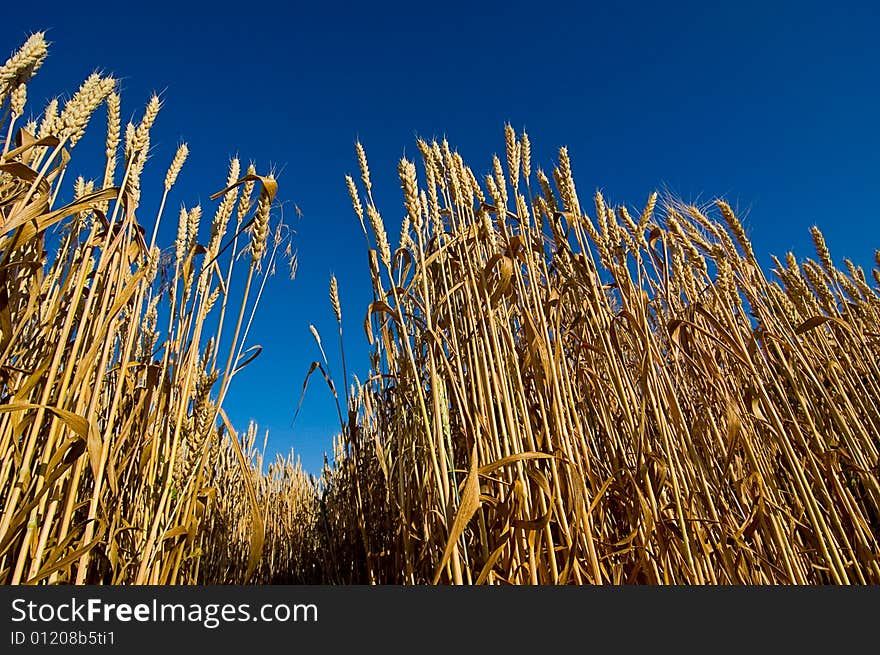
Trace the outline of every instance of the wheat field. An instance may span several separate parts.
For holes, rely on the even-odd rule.
[[[338,347],[345,363],[342,312],[363,316],[370,349],[367,378],[331,379],[321,336],[313,329],[320,357],[309,372],[324,375],[338,405],[339,431],[321,475],[307,475],[293,454],[264,463],[257,425],[236,429],[222,409],[233,379],[258,353],[247,347],[248,332],[275,263],[295,259],[289,229],[277,218],[275,178],[233,159],[209,209],[194,205],[179,210],[175,243],[156,243],[167,197],[189,153],[181,144],[160,188],[157,216],[140,211],[141,179],[161,101],[152,97],[136,122],[123,126],[117,80],[95,73],[70,98],[31,110],[26,86],[48,55],[44,34],[36,33],[0,69],[0,490],[0,582],[7,584],[876,584],[880,582],[880,250],[872,271],[832,257],[818,227],[811,230],[816,252],[800,258],[791,253],[763,268],[735,210],[722,199],[700,207],[652,192],[635,208],[579,195],[566,148],[551,171],[532,169],[530,138],[505,126],[502,150],[482,179],[447,142],[418,141],[419,161],[401,160],[398,171],[406,216],[393,243],[379,205],[398,207],[399,200],[374,198],[366,150],[356,145],[360,179],[346,178],[356,226],[362,228],[373,295],[367,307],[341,305],[338,281],[330,279],[328,308],[339,325]],[[106,159],[91,179],[64,177],[85,130],[106,132]]]

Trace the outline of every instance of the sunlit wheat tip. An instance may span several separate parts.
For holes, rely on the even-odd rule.
[[[404,195],[404,201],[410,220],[418,231],[421,224],[421,208],[418,199],[418,191],[415,167],[413,163],[404,158],[399,162],[398,171]]]
[[[66,104],[60,117],[61,129],[60,138],[69,140],[71,146],[75,145],[84,133],[87,124],[91,116],[100,103],[112,92],[116,83],[112,77],[103,78],[96,73],[88,78],[70,100]]]
[[[406,214],[402,221],[399,243],[399,247],[405,249],[411,249],[413,242],[410,233],[411,223],[409,214]]]
[[[638,227],[625,206],[620,206],[616,211],[621,222],[633,236],[637,238]]]
[[[104,181],[101,187],[106,188],[112,186],[114,181],[117,158],[117,150],[120,142],[121,126],[120,116],[121,106],[121,100],[119,94],[115,92],[111,92],[108,96],[106,101],[107,109],[107,132],[105,146],[105,152],[106,160]]]
[[[166,174],[164,185],[165,190],[168,191],[174,184],[189,154],[188,146],[184,143],[179,146]]]
[[[356,186],[355,185],[354,181],[350,175],[346,175],[345,179],[348,191],[352,204],[354,210],[361,224],[362,227],[366,233],[364,222],[364,214],[363,209]]]
[[[239,191],[239,187],[234,187],[224,194],[218,206],[211,224],[211,233],[208,243],[205,263],[206,267],[217,253],[226,230],[237,200]],[[240,163],[238,158],[231,158],[226,183],[227,188],[231,186],[240,178]]]
[[[559,151],[559,179],[557,185],[562,196],[565,207],[576,216],[580,216],[581,212],[567,147],[562,146]]]
[[[243,186],[236,213],[236,219],[239,226],[244,217],[251,208],[252,197],[255,181],[251,179],[245,182]],[[256,174],[256,170],[254,164],[250,163],[246,170],[246,176],[252,176]]]
[[[417,138],[417,146],[419,150],[422,155],[426,167],[433,163],[433,154],[430,146],[427,142],[420,138]]]
[[[154,281],[158,270],[160,255],[160,251],[157,246],[153,246],[150,251],[147,261],[147,267],[145,275],[145,281],[148,286]]]
[[[79,175],[74,182],[74,198],[77,199],[81,198],[85,195],[86,191],[85,192],[86,185],[85,178]]]
[[[823,235],[818,226],[813,225],[810,230],[815,249],[818,255],[823,268],[825,272],[832,280],[836,278],[836,273],[831,256],[829,248],[828,248]]]
[[[472,206],[474,194],[471,183],[466,171],[466,167],[460,154],[456,151],[452,157],[454,168],[454,178],[456,181],[459,195],[468,207]]]
[[[136,129],[133,123],[129,122],[126,125],[124,140],[125,157],[127,161],[131,159],[135,152],[135,139]]]
[[[493,170],[499,194],[503,205],[506,207],[508,200],[507,187],[503,171],[500,160],[497,155],[493,157]]]
[[[465,172],[468,178],[470,188],[480,203],[485,202],[485,197],[472,169],[469,167],[465,167]]]
[[[594,202],[596,210],[596,215],[600,233],[604,239],[609,236],[609,227],[607,218],[605,201],[601,191],[597,190],[594,196]]]
[[[426,172],[426,179],[427,195],[429,202],[428,204],[427,215],[435,224],[439,219],[439,201],[436,180],[436,167],[432,164],[427,167]]]
[[[179,215],[177,237],[174,244],[175,248],[175,259],[179,265],[182,261],[187,247],[188,235],[188,214],[185,207],[181,207]]]
[[[443,168],[444,162],[443,155],[439,144],[435,139],[431,143],[432,158],[435,166],[438,170]],[[444,176],[438,172],[438,178],[442,178]],[[442,184],[442,181],[438,179],[438,182]]]
[[[37,134],[38,138],[43,138],[55,132],[58,119],[58,98],[53,98],[47,105],[44,110],[38,133]]]
[[[268,236],[268,230],[270,210],[270,200],[268,192],[263,188],[259,197],[254,219],[251,246],[252,264],[258,264],[263,256]]]
[[[522,150],[521,149],[522,161],[522,166],[523,176],[526,181],[529,179],[531,171],[531,147],[529,137],[527,133],[523,132],[521,140]]]
[[[834,312],[836,303],[833,293],[828,285],[821,266],[812,260],[808,259],[804,262],[803,273],[813,289],[822,301],[823,309],[828,312]]]
[[[638,224],[638,230],[641,234],[646,228],[650,220],[652,219],[654,210],[658,199],[658,193],[653,191],[650,195],[642,212]]]
[[[218,287],[212,291],[205,304],[205,314],[210,313],[219,296],[220,292],[220,288]]]
[[[382,218],[378,211],[372,205],[368,205],[366,211],[377,242],[379,254],[386,267],[390,267],[391,261],[391,254],[390,247]]]
[[[197,205],[188,212],[187,219],[187,249],[197,243],[198,235],[202,213],[202,209],[200,205]]]
[[[844,263],[862,298],[871,301],[875,301],[879,296],[870,286],[868,282],[863,268],[854,264],[850,259],[845,258]]]
[[[496,206],[496,211],[500,217],[503,209],[503,200],[499,189],[495,179],[492,175],[487,175],[485,180],[487,189],[491,197],[493,202]]]
[[[341,306],[339,297],[338,284],[336,276],[331,274],[329,295],[333,311],[338,323],[341,323]]]
[[[10,106],[12,114],[19,117],[23,115],[27,94],[27,88],[25,83],[20,83],[15,89],[11,95]]]
[[[518,185],[518,180],[520,172],[520,163],[521,153],[519,144],[517,141],[515,131],[509,123],[505,125],[506,162],[508,167],[508,173],[511,184],[515,189]]]
[[[126,189],[132,199],[133,206],[135,207],[139,204],[140,194],[140,179],[148,156],[150,140],[148,132],[142,143],[142,150],[138,151],[131,167]]]
[[[551,211],[555,211],[557,206],[556,197],[554,193],[549,179],[543,170],[539,168],[536,173],[542,193]]]
[[[719,199],[715,203],[720,210],[725,222],[730,229],[739,245],[750,260],[754,260],[754,254],[752,246],[741,223],[728,203]]]
[[[797,276],[801,276],[801,271],[799,266],[795,255],[791,252],[786,252],[786,263],[788,268]]]
[[[10,57],[0,69],[0,101],[20,84],[28,81],[35,71],[39,69],[46,57],[48,50],[44,32],[36,32],[29,37],[17,52]]]
[[[136,129],[132,146],[134,150],[143,150],[147,145],[147,140],[149,132],[151,129],[161,108],[161,103],[157,95],[153,94],[147,104],[143,118],[141,122]]]
[[[357,141],[355,145],[356,148],[359,166],[361,171],[362,179],[368,194],[371,192],[371,185],[370,174],[365,151],[360,141]]]
[[[321,347],[321,340],[318,332],[315,326],[311,324],[310,323],[309,328],[309,329],[314,339],[319,347],[320,349]]]
[[[836,271],[835,279],[844,292],[849,298],[852,303],[859,303],[865,300],[857,285],[845,274],[841,271]]]

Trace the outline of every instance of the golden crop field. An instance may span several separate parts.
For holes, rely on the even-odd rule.
[[[140,188],[153,123],[163,104],[155,96],[127,128],[116,80],[94,73],[69,100],[26,110],[28,83],[48,55],[45,37],[37,32],[0,69],[0,583],[9,584],[451,583],[458,584],[880,584],[880,250],[870,272],[829,252],[819,228],[812,229],[815,252],[775,260],[771,271],[760,265],[739,218],[723,199],[699,207],[646,191],[638,212],[578,193],[565,147],[551,171],[533,168],[528,135],[504,128],[504,162],[496,157],[481,180],[449,143],[418,141],[418,161],[400,160],[404,224],[390,226],[374,200],[367,154],[360,144],[352,155],[361,176],[346,179],[353,210],[366,236],[373,299],[369,307],[343,307],[335,277],[329,281],[329,306],[340,332],[318,346],[344,349],[342,312],[366,313],[371,347],[368,378],[327,379],[336,397],[340,424],[332,458],[318,478],[307,474],[292,455],[264,463],[256,426],[233,426],[222,408],[235,376],[253,356],[245,342],[271,268],[291,255],[289,229],[277,218],[275,178],[231,160],[227,180],[218,180],[210,209],[192,205],[169,217],[164,203],[189,153],[183,145],[168,166],[162,189]],[[64,176],[86,130],[106,132],[106,163],[89,178]],[[174,244],[157,244],[159,222],[178,220]],[[139,211],[142,192],[160,197],[158,216]]]

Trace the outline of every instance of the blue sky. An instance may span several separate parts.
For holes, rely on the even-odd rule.
[[[875,34],[880,12],[874,3],[750,2],[727,3],[507,3],[261,3],[197,9],[182,3],[42,3],[40,9],[14,2],[2,10],[0,56],[6,57],[33,30],[47,30],[51,55],[30,88],[29,108],[36,113],[54,95],[71,92],[96,68],[122,79],[123,117],[138,116],[152,91],[161,91],[165,104],[152,134],[152,177],[143,178],[143,217],[158,202],[163,174],[181,140],[192,152],[170,200],[170,208],[199,201],[213,212],[208,196],[222,188],[230,155],[255,162],[260,172],[277,171],[285,218],[295,229],[300,271],[293,282],[281,273],[269,281],[250,339],[265,350],[233,383],[226,407],[239,430],[252,418],[269,431],[269,452],[299,452],[306,469],[316,472],[339,424],[326,387],[314,377],[295,427],[292,420],[305,372],[318,355],[307,326],[313,322],[322,334],[336,379],[340,381],[333,315],[327,300],[328,277],[335,272],[341,289],[349,370],[363,374],[367,365],[363,320],[370,294],[363,238],[344,187],[344,174],[358,172],[352,144],[359,138],[368,150],[377,203],[391,226],[404,214],[395,164],[404,153],[416,154],[415,137],[447,137],[478,173],[489,168],[492,153],[503,151],[503,123],[529,131],[535,164],[549,169],[559,146],[568,144],[579,189],[586,196],[599,187],[610,202],[640,205],[652,190],[667,188],[688,200],[724,197],[740,210],[762,262],[791,250],[812,257],[808,227],[819,224],[838,262],[845,256],[867,267],[879,243],[876,204],[880,183],[880,43]],[[91,127],[94,149],[101,148],[103,111]],[[159,243],[171,245],[175,220],[166,220]],[[304,211],[302,220],[295,219],[294,203]]]

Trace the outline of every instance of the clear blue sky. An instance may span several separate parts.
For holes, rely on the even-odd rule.
[[[161,91],[166,104],[153,131],[153,194],[145,177],[143,205],[156,204],[165,169],[180,141],[187,141],[192,153],[169,204],[203,202],[222,186],[230,154],[254,160],[261,172],[277,169],[287,222],[294,220],[293,202],[305,213],[295,224],[300,266],[295,282],[279,273],[269,284],[250,339],[265,350],[234,382],[227,406],[239,430],[252,418],[270,430],[269,451],[297,450],[306,468],[316,473],[338,425],[326,388],[314,377],[296,426],[290,427],[305,372],[318,354],[307,328],[313,322],[320,330],[338,381],[341,375],[335,348],[335,322],[327,301],[328,276],[334,271],[340,282],[350,370],[363,374],[368,360],[362,325],[370,295],[363,239],[345,190],[343,175],[358,172],[352,144],[358,138],[367,146],[378,205],[391,225],[404,214],[395,166],[402,153],[415,154],[415,137],[448,137],[478,173],[489,167],[492,153],[502,151],[504,122],[529,131],[536,165],[550,166],[559,146],[568,144],[581,193],[601,188],[609,202],[640,205],[652,190],[665,187],[689,200],[723,196],[740,209],[763,263],[790,250],[812,257],[808,228],[819,223],[838,262],[844,255],[867,267],[879,242],[876,211],[880,179],[880,14],[875,3],[752,2],[570,3],[507,1],[454,3],[218,3],[217,8],[196,10],[183,3],[10,3],[2,9],[0,53],[5,58],[31,31],[47,29],[52,51],[29,92],[29,107],[36,112],[55,94],[69,92],[98,67],[122,78],[123,115],[139,114],[151,91]],[[160,234],[163,245],[171,245],[175,220],[168,220]],[[102,133],[102,111],[90,132]]]

